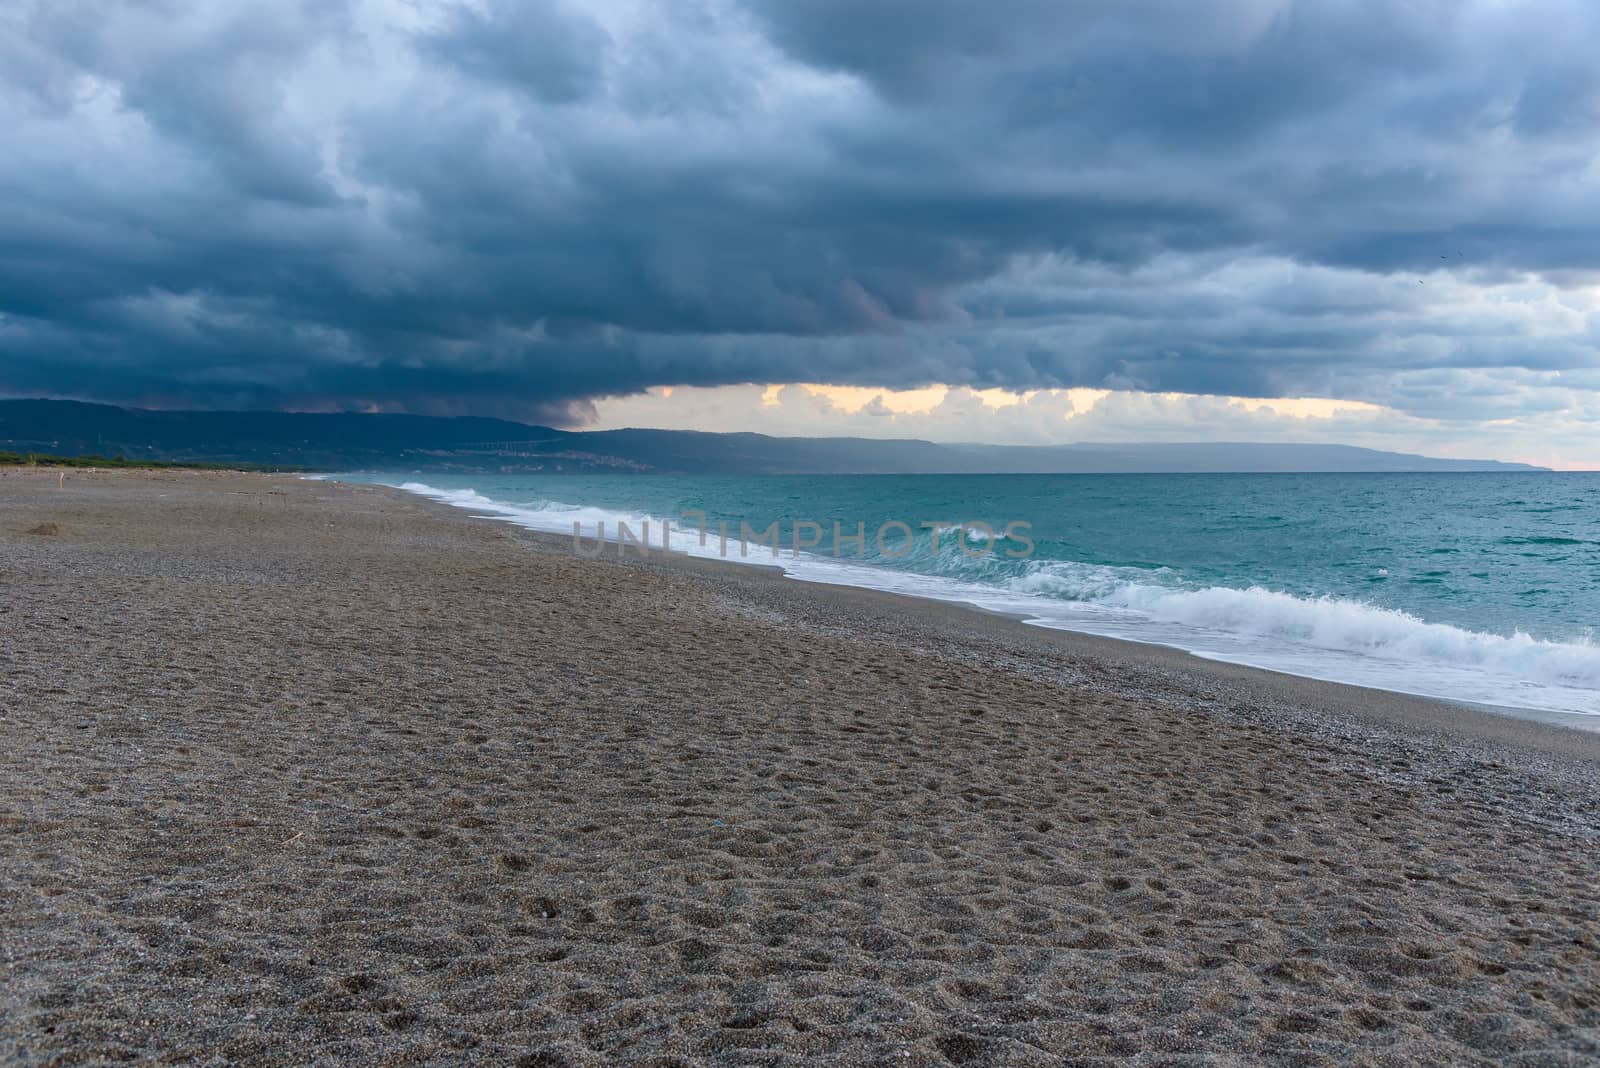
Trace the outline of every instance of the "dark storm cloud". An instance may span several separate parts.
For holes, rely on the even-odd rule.
[[[1594,369],[1596,328],[1551,305],[1546,279],[1564,286],[1599,269],[1600,16],[1590,4],[1250,0],[1204,5],[1168,0],[1024,0],[999,7],[933,0],[784,0],[668,5],[322,2],[216,5],[156,0],[138,4],[17,4],[0,16],[0,110],[12,135],[0,180],[0,389],[152,403],[470,411],[552,418],[581,415],[585,398],[657,385],[797,380],[892,386],[945,382],[1014,388],[1082,385],[1260,395],[1311,393],[1420,405],[1392,374]],[[1530,312],[1487,311],[1474,286],[1524,286]]]

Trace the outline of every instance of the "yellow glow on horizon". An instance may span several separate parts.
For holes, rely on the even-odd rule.
[[[986,407],[996,410],[1021,404],[1038,395],[1038,391],[1013,392],[1000,388],[969,389]]]
[[[854,415],[876,399],[890,412],[897,415],[920,415],[932,413],[952,395],[969,395],[993,411],[1026,404],[1039,397],[1067,397],[1075,413],[1087,411],[1113,391],[1080,387],[1057,389],[1014,391],[998,387],[979,389],[941,384],[915,389],[900,390],[880,387],[841,386],[817,383],[796,383],[792,384],[771,384],[764,387],[762,403],[765,407],[781,404],[780,394],[784,389],[794,387],[826,400],[842,413]]]
[[[1072,414],[1086,413],[1114,391],[1079,387],[1061,389],[1014,391],[998,388],[974,389],[941,384],[910,390],[804,383],[798,385],[813,395],[823,397],[842,412],[856,413],[878,398],[889,412],[897,414],[926,414],[933,411],[953,393],[963,392],[976,398],[992,411],[1025,404],[1040,396],[1065,397],[1071,402]],[[1328,419],[1344,413],[1374,413],[1383,411],[1382,406],[1367,402],[1314,397],[1267,398],[1226,396],[1220,399],[1253,412],[1266,410],[1282,416],[1307,419]],[[782,385],[768,386],[763,396],[763,404],[777,404]],[[1168,392],[1155,395],[1170,400],[1180,400],[1194,395]]]
[[[1600,469],[1591,441],[1571,436],[1589,417],[1575,408],[1557,422],[1558,435],[1550,436],[1523,419],[1499,418],[1475,422],[1485,436],[1477,443],[1462,429],[1372,402],[1316,397],[1267,398],[1087,388],[1012,391],[939,384],[911,390],[803,383],[751,383],[728,386],[653,386],[641,393],[598,399],[592,429],[643,427],[801,436],[836,433],[878,438],[917,437],[935,441],[986,440],[1017,445],[1106,440],[1173,440],[1177,432],[1194,441],[1212,430],[1233,440],[1327,440],[1437,456],[1493,457],[1567,470]]]
[[[922,414],[933,411],[945,398],[951,387],[940,385],[919,389],[905,390],[850,386],[837,386],[803,383],[798,385],[814,395],[825,398],[836,408],[845,413],[856,413],[877,399],[890,411],[896,414]]]
[[[993,411],[1030,403],[1038,397],[1057,398],[1064,396],[1071,404],[1065,420],[1087,413],[1115,391],[1085,387],[1016,391],[995,387],[979,389],[941,384],[915,389],[831,385],[820,383],[776,383],[762,385],[761,406],[772,407],[780,405],[782,392],[793,387],[824,399],[843,414],[855,414],[877,399],[893,415],[920,415],[932,413],[954,394],[970,395]],[[1267,411],[1281,416],[1311,420],[1330,419],[1343,414],[1371,414],[1386,411],[1383,406],[1369,402],[1316,397],[1275,398],[1223,396],[1217,399],[1252,412]],[[1179,401],[1200,395],[1171,392],[1149,394],[1167,401]],[[671,397],[674,387],[659,387],[662,398]]]
[[[1114,391],[1103,389],[1095,389],[1078,387],[1062,391],[1047,391],[1052,393],[1059,392],[1064,392],[1070,402],[1072,410],[1064,417],[1069,419],[1090,411]]]

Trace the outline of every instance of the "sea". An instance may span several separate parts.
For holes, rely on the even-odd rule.
[[[335,478],[393,485],[495,520],[572,537],[575,553],[641,551],[631,543],[782,569],[797,580],[867,587],[1012,614],[1036,625],[1175,647],[1203,657],[1321,679],[1520,711],[1600,717],[1600,473],[1344,474],[696,476],[360,473]]]

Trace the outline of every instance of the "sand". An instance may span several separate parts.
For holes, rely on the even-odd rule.
[[[947,606],[797,583],[757,570],[657,561],[576,560],[563,544],[381,488],[209,473],[50,473],[8,470],[0,484],[0,1062],[13,1063],[895,1064],[1222,1063],[1596,1063],[1600,1046],[1600,737],[1446,706],[1206,663],[1167,651],[1047,632]]]

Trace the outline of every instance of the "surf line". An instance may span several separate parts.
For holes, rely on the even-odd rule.
[[[922,521],[915,525],[901,520],[889,520],[879,525],[871,539],[882,559],[899,559],[909,555],[916,544],[916,529],[928,530],[932,554],[936,556],[952,541],[941,536],[955,531],[954,546],[967,557],[979,558],[999,553],[1010,560],[1031,558],[1035,548],[1029,521],[1011,521],[997,535],[995,526],[979,519],[962,522]],[[735,533],[728,521],[719,521],[713,531],[704,512],[689,511],[683,517],[699,517],[698,526],[678,529],[680,534],[692,536],[701,550],[708,550],[714,538],[718,557],[730,557],[730,546],[737,546],[737,556],[747,559],[753,550],[765,549],[776,559],[787,549],[792,558],[805,552],[817,556],[827,530],[822,523],[806,520],[793,522],[787,547],[777,520],[758,530],[746,521],[740,521]],[[630,552],[692,555],[691,548],[674,548],[672,520],[658,520],[659,541],[653,540],[651,519],[638,520],[638,530],[627,520],[614,520],[614,537],[606,537],[607,520],[596,520],[593,541],[585,541],[582,520],[572,523],[573,550],[577,555],[593,559],[612,546],[619,555]],[[869,539],[865,522],[857,522],[854,533],[847,533],[844,523],[833,521],[827,551],[835,558],[843,558],[845,546],[854,546],[854,557],[865,557]]]

